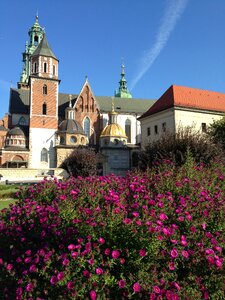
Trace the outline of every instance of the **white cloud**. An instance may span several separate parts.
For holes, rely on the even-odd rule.
[[[179,18],[182,14],[187,4],[188,0],[168,0],[168,4],[165,10],[163,18],[160,26],[156,36],[156,40],[153,46],[144,53],[140,60],[139,67],[137,74],[133,79],[131,83],[130,89],[132,90],[143,76],[150,68],[160,53],[166,45],[170,36],[176,25]]]

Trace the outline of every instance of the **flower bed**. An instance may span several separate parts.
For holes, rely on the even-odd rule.
[[[0,279],[0,292],[4,299],[142,299],[225,299],[224,247],[225,243],[225,175],[223,167],[218,165],[212,169],[190,166],[177,169],[167,163],[163,168],[148,173],[130,174],[124,179],[114,176],[71,179],[65,182],[51,181],[44,181],[18,193],[18,203],[1,212],[0,231]]]

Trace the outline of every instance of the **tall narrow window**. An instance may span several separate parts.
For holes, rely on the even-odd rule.
[[[43,148],[41,152],[41,161],[44,162],[48,162],[48,152],[46,148]]]
[[[86,137],[90,138],[90,120],[87,116],[84,121],[84,133],[88,136]]]
[[[45,83],[43,86],[43,94],[46,95],[47,95],[47,85]]]
[[[206,123],[203,123],[201,124],[202,128],[202,132],[206,133],[207,131],[207,127]]]
[[[162,131],[165,132],[166,132],[166,122],[163,122],[162,125]]]
[[[151,134],[151,128],[149,127],[147,127],[147,136],[150,136]]]
[[[57,66],[53,65],[53,75],[56,75],[56,67]]]
[[[45,61],[44,66],[44,73],[47,73],[47,63]]]
[[[47,114],[47,106],[45,102],[42,106],[42,114],[45,115]]]
[[[35,62],[33,66],[33,72],[36,73],[37,73],[37,63]]]
[[[157,135],[158,133],[158,126],[156,124],[154,127],[155,134]]]
[[[131,122],[128,118],[125,122],[125,133],[128,138],[128,141],[126,142],[131,143]]]

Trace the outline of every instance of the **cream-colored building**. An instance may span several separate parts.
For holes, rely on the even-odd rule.
[[[164,134],[169,132],[176,133],[179,128],[191,127],[191,129],[201,133],[202,132],[206,132],[209,125],[215,121],[223,117],[225,113],[225,94],[204,90],[180,86],[172,85],[139,119],[141,123],[141,143],[143,148],[148,143],[159,139]]]

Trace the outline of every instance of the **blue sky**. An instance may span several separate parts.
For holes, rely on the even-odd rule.
[[[219,0],[86,0],[39,0],[35,1],[19,0],[9,0],[0,2],[0,118],[8,111],[8,106],[10,82],[12,87],[16,87],[22,68],[22,53],[25,48],[25,43],[28,38],[28,30],[34,24],[36,12],[38,11],[40,25],[45,27],[46,36],[53,51],[59,60],[60,92],[71,93],[79,93],[87,74],[93,92],[96,96],[101,95],[113,96],[115,90],[118,86],[120,75],[122,58],[125,65],[126,78],[128,82],[128,88],[132,88],[133,97],[153,99],[159,98],[168,87],[173,84],[212,90],[225,93],[225,0]]]

